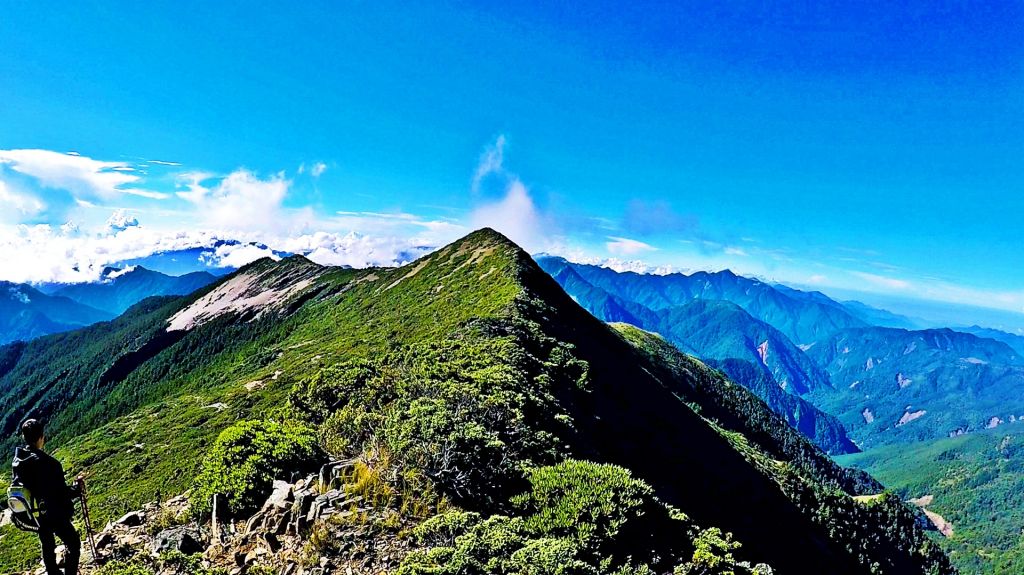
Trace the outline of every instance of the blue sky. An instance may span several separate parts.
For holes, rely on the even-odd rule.
[[[314,253],[324,262],[363,264],[399,261],[410,246],[438,244],[483,224],[496,226],[530,249],[623,266],[630,261],[682,270],[723,268],[814,288],[1024,310],[1024,259],[1019,240],[1024,209],[1024,9],[1021,3],[749,2],[560,6],[516,2],[486,7],[467,3],[305,2],[299,6],[219,3],[54,3],[17,1],[6,5],[0,20],[0,248],[8,253],[0,274],[15,280],[78,279],[67,263],[104,265],[107,259],[230,237]],[[220,263],[236,263],[259,253],[224,253]]]

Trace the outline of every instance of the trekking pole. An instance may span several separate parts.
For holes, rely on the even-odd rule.
[[[97,565],[100,563],[95,544],[87,500],[86,485],[84,479],[81,482],[81,489],[82,511],[85,524],[87,537],[92,555],[93,564]]]

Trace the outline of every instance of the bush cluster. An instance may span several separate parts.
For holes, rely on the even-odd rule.
[[[313,430],[300,423],[292,422],[286,424],[263,420],[239,421],[222,432],[212,446],[194,483],[192,507],[193,514],[204,514],[211,512],[213,495],[224,496],[232,515],[241,516],[255,511],[270,494],[272,483],[274,479],[290,479],[292,475],[308,473],[317,470],[326,457],[319,447]]]

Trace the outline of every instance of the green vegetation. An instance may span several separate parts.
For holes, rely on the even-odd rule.
[[[1024,540],[1020,531],[1024,522],[1024,503],[1021,498],[1024,481],[1024,435],[1013,432],[1011,428],[961,436],[906,446],[887,446],[842,459],[843,463],[868,470],[887,484],[902,499],[916,499],[952,525],[951,537],[938,536],[938,541],[963,573],[1024,573]]]
[[[317,444],[315,434],[305,426],[291,422],[284,424],[271,421],[241,421],[224,430],[207,453],[192,492],[192,509],[195,514],[209,513],[214,495],[225,496],[232,515],[243,516],[256,511],[270,493],[270,485],[274,479],[307,473],[316,470],[325,459]]]
[[[763,403],[744,388],[733,383],[723,373],[710,370],[701,362],[680,352],[661,337],[627,324],[618,323],[611,325],[665,372],[664,378],[690,383],[672,390],[680,399],[696,407],[700,414],[722,427],[736,431],[744,443],[753,442],[757,449],[746,453],[762,451],[773,460],[784,461],[807,476],[828,487],[855,495],[877,493],[883,489],[882,485],[865,473],[844,469],[812,445],[808,438],[796,432],[768,410]]]
[[[97,575],[154,575],[154,572],[149,568],[139,563],[119,561],[115,560],[104,565],[98,570]]]
[[[140,556],[132,560],[113,560],[105,563],[96,571],[96,575],[154,575],[158,573],[169,575],[228,575],[225,569],[210,569],[202,567],[202,558],[201,554],[187,555],[177,551],[163,554],[156,558],[146,555]],[[249,573],[257,574],[255,569],[250,569]]]
[[[398,537],[411,530],[421,545],[403,564],[408,573],[435,572],[458,560],[466,572],[537,572],[558,565],[568,573],[745,572],[741,561],[770,564],[783,572],[797,572],[807,564],[828,565],[832,573],[950,572],[900,502],[864,506],[852,499],[875,485],[865,475],[843,471],[745,389],[643,332],[614,331],[582,310],[520,249],[485,229],[406,267],[386,270],[324,269],[301,258],[257,262],[189,298],[146,300],[113,322],[39,340],[0,352],[0,403],[6,408],[3,429],[12,442],[17,420],[31,412],[50,419],[51,436],[70,472],[91,472],[94,520],[98,523],[152,499],[185,491],[201,473],[200,488],[229,495],[236,513],[258,504],[275,475],[306,470],[319,449],[351,462],[340,488],[373,506],[373,513],[340,514],[330,520],[358,522],[365,537]],[[247,289],[283,294],[271,305],[213,317],[194,312],[199,323],[187,330],[167,332],[168,319],[221,288],[218,298],[243,298]],[[315,527],[308,544],[311,558],[335,550],[326,530]],[[7,572],[34,560],[0,550],[0,567]],[[310,429],[293,426],[301,418]]]
[[[730,542],[724,548],[708,543],[722,532],[716,528],[700,532],[684,517],[657,501],[650,486],[634,478],[623,468],[583,461],[567,460],[556,465],[533,469],[529,474],[530,490],[512,499],[518,510],[517,516],[494,515],[486,519],[475,513],[451,510],[435,516],[414,529],[414,536],[426,549],[408,555],[398,573],[409,575],[424,573],[451,574],[557,573],[570,574],[622,573],[643,574],[662,572],[673,567],[681,573],[751,573],[749,565],[737,563],[730,552],[741,545]]]

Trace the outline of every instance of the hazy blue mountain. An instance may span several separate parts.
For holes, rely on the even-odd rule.
[[[99,282],[68,285],[56,290],[53,295],[63,296],[89,306],[119,315],[136,303],[150,296],[186,295],[215,281],[217,277],[207,272],[194,272],[179,276],[173,276],[150,270],[140,266],[120,270],[109,268],[105,270],[103,279]]]
[[[681,349],[706,360],[755,393],[793,426],[815,441],[824,451],[831,453],[849,453],[858,450],[837,420],[794,394],[803,394],[821,387],[829,388],[828,376],[783,334],[771,326],[754,318],[736,304],[715,300],[693,300],[684,305],[663,308],[656,311],[612,295],[584,280],[571,265],[560,265],[558,260],[547,260],[549,274],[581,305],[603,321],[628,323],[660,334]]]
[[[699,357],[718,359],[737,358],[746,360],[758,366],[775,380],[779,387],[801,396],[820,388],[830,388],[828,375],[777,329],[752,317],[744,310],[732,302],[712,300],[696,300],[688,304],[657,311],[657,332]]]
[[[862,448],[885,444],[923,440],[976,431],[1024,416],[1024,356],[1021,349],[1024,338],[993,330],[969,328],[985,337],[944,328],[920,330],[865,325],[869,323],[893,324],[914,323],[911,319],[856,302],[837,302],[818,292],[806,292],[738,277],[728,273],[661,276],[620,273],[607,269],[574,264],[558,258],[540,258],[540,264],[581,304],[603,320],[628,322],[658,333],[687,352],[709,360],[743,360],[747,365],[722,365],[730,377],[748,387],[799,428],[794,405],[782,405],[781,398],[765,391],[764,377],[811,402],[819,410],[836,417],[854,442]],[[787,328],[820,336],[796,347],[783,331]],[[806,427],[800,428],[828,451],[833,449],[829,438]],[[851,327],[836,327],[844,322],[858,325]],[[731,304],[714,299],[723,295]]]
[[[881,327],[885,327],[909,329],[920,329],[926,327],[923,321],[901,315],[854,300],[842,301],[843,307],[853,315],[868,324]]]
[[[914,441],[973,431],[1024,415],[1024,362],[1022,356],[1005,343],[947,329],[913,331],[900,329],[872,327],[844,330],[808,349],[807,355],[828,371],[836,391],[814,394],[812,401],[821,408],[838,416],[855,440],[863,447],[888,443]]]
[[[546,256],[538,258],[538,262],[549,274],[565,266],[571,267],[582,279],[616,297],[639,304],[654,311],[675,306],[684,305],[696,299],[721,300],[732,302],[745,310],[752,316],[778,329],[796,344],[809,344],[843,328],[862,327],[868,324],[853,315],[841,305],[821,294],[801,292],[799,296],[789,289],[784,291],[759,280],[738,276],[728,270],[712,273],[653,275],[628,272],[621,273],[599,266],[571,263],[561,258]]]
[[[28,285],[0,281],[0,344],[21,340],[28,340],[45,335],[76,329],[94,323],[111,319],[115,315],[74,301],[65,297],[47,295]]]
[[[959,331],[969,333],[982,337],[996,340],[1007,344],[1024,358],[1024,336],[1014,334],[999,330],[975,326],[956,328]]]

